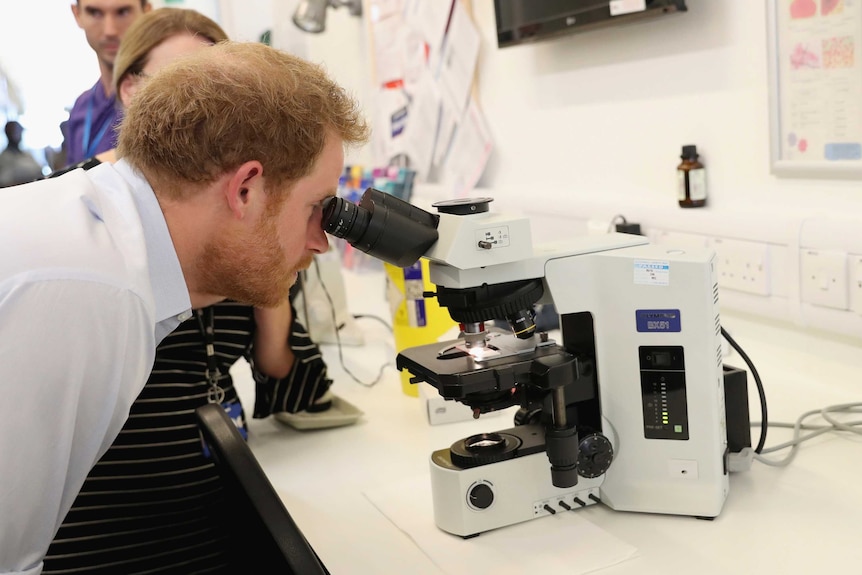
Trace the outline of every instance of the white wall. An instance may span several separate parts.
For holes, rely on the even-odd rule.
[[[273,0],[244,0],[240,2],[233,0],[212,0],[219,7],[219,16],[218,20],[231,39],[238,41],[258,41],[263,32],[272,27],[273,19]],[[194,6],[188,5],[186,7],[196,9]],[[185,0],[187,5],[190,0]]]
[[[369,40],[366,17],[351,16],[346,7],[328,9],[325,32],[318,34],[309,34],[298,29],[292,22],[292,16],[299,0],[274,0],[273,5],[273,46],[296,54],[322,65],[334,79],[357,99],[371,118],[370,110],[373,106],[371,73]],[[346,163],[370,166],[372,162],[370,147],[348,150],[345,159]]]
[[[502,49],[496,49],[492,1],[473,2],[474,17],[483,37],[479,82],[481,101],[495,138],[496,152],[483,182],[497,189],[528,188],[551,196],[593,196],[610,193],[623,195],[627,200],[675,208],[675,169],[682,144],[696,144],[708,169],[710,210],[730,213],[754,209],[845,214],[849,207],[862,209],[862,188],[854,181],[813,181],[775,178],[769,170],[766,0],[688,0],[689,12],[658,20],[564,37],[549,42]]]

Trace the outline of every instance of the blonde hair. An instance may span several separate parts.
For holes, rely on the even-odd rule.
[[[213,44],[229,39],[227,34],[217,23],[208,17],[192,9],[170,8],[166,7],[153,10],[140,16],[130,25],[123,38],[114,63],[113,78],[114,91],[119,94],[119,86],[126,76],[140,74],[147,63],[151,51],[164,41],[179,34],[188,33],[201,37]]]
[[[179,59],[163,68],[137,92],[125,115],[120,130],[118,153],[143,173],[158,192],[170,198],[180,199],[248,161],[261,161],[269,192],[305,177],[311,172],[329,137],[338,137],[346,145],[365,143],[369,129],[354,99],[331,79],[320,66],[260,43],[243,43],[227,41]]]

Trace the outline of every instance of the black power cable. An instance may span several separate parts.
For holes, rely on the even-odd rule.
[[[739,355],[740,355],[748,366],[754,378],[760,400],[761,410],[761,420],[760,425],[761,429],[761,433],[759,441],[754,451],[759,454],[763,450],[766,439],[768,423],[767,412],[767,405],[764,388],[758,372],[753,363],[748,356],[723,327],[720,330],[722,335]]]

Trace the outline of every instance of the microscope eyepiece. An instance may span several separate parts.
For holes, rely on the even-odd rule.
[[[339,238],[345,239],[348,243],[352,244],[360,238],[367,228],[371,214],[357,205],[339,197],[331,197],[324,201],[322,220],[324,231]]]
[[[379,259],[399,267],[407,267],[413,264],[437,241],[439,216],[421,209],[391,195],[369,187],[363,195],[359,203],[355,204],[338,197],[329,198],[323,204],[322,227],[327,233],[346,240],[350,245]]]

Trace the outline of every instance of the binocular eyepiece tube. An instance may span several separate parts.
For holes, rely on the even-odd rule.
[[[333,197],[326,200],[323,207],[322,227],[327,233],[345,240],[352,246],[372,256],[399,267],[412,266],[438,239],[437,226],[439,222],[439,215],[428,212],[396,197],[369,187],[364,193],[357,205],[339,197]]]

